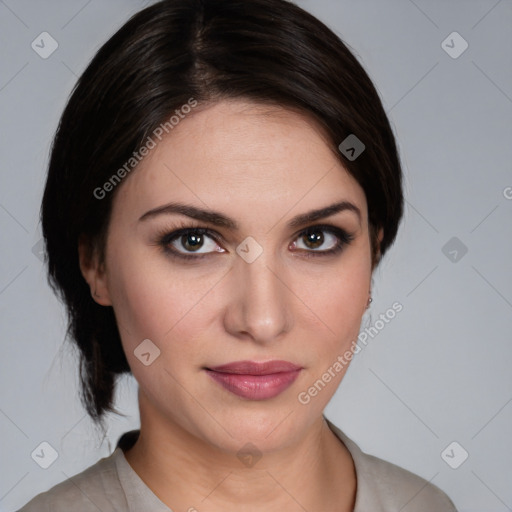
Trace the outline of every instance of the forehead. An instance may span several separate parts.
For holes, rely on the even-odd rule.
[[[321,127],[306,115],[282,108],[232,100],[218,103],[194,112],[180,121],[168,135],[157,144],[121,186],[116,201],[115,210],[130,204],[133,211],[153,207],[174,200],[186,200],[202,206],[207,205],[235,213],[233,206],[262,210],[280,203],[282,213],[300,204],[303,208],[323,206],[341,199],[349,199],[365,210],[364,192],[334,154]]]

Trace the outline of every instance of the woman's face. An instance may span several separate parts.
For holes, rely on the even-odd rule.
[[[184,118],[120,186],[114,201],[107,242],[105,272],[95,274],[94,282],[100,303],[113,305],[127,359],[140,388],[141,411],[153,425],[173,426],[223,450],[237,450],[249,441],[263,451],[283,447],[297,439],[319,418],[347,369],[335,364],[356,340],[368,300],[372,267],[365,194],[332,153],[315,124],[299,114],[240,101],[223,101]],[[307,214],[342,202],[342,206],[323,218],[300,219]],[[201,220],[165,207],[172,204],[190,208]],[[204,228],[208,231],[173,237],[172,233],[183,228]],[[307,391],[330,369],[330,379],[324,378],[316,393]],[[239,364],[213,372],[211,368],[248,361],[256,364]],[[257,365],[282,360],[293,365]]]

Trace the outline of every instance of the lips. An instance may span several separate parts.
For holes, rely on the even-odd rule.
[[[288,388],[295,380],[303,368],[299,366],[286,361],[275,360],[265,362],[243,361],[234,362],[214,367],[205,368],[205,370],[210,377],[227,390],[236,395],[249,400],[263,400],[272,398],[280,394]]]

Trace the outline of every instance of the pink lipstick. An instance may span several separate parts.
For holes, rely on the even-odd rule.
[[[229,391],[243,398],[251,400],[263,400],[275,397],[288,388],[295,380],[298,376],[302,368],[287,361],[273,360],[265,362],[241,361],[226,364],[205,369],[209,376]]]

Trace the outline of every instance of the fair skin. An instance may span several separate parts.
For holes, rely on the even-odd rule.
[[[176,512],[192,510],[255,512],[321,510],[328,512],[353,511],[356,488],[355,471],[350,453],[325,423],[322,414],[346,371],[346,366],[308,404],[298,402],[297,395],[310,387],[353,344],[368,302],[372,268],[366,198],[361,186],[350,176],[328,146],[320,128],[309,118],[291,111],[239,101],[223,101],[192,113],[173,129],[119,187],[114,201],[107,239],[105,266],[86,258],[82,243],[80,247],[81,270],[99,304],[113,307],[130,367],[139,385],[141,432],[137,443],[125,453],[127,461],[160,500]],[[277,359],[292,362],[301,368],[292,384],[274,398],[256,400],[238,396],[215,382],[204,368],[241,360],[266,361]],[[174,213],[149,215],[140,220],[146,212],[175,201],[222,214],[238,223],[238,230]],[[181,254],[206,255],[203,259],[187,260],[168,255],[158,243],[159,235],[184,227],[208,227],[218,239],[205,234],[197,247],[179,237],[166,245]],[[354,237],[338,254],[318,254],[336,246],[337,236],[323,229],[312,230],[321,240],[315,245],[302,231],[322,223],[347,232]],[[345,201],[345,208],[326,218],[292,227],[287,223],[298,215]],[[251,264],[238,255],[236,249],[249,235],[262,247],[262,252]],[[161,352],[151,365],[144,365],[133,351],[148,338]],[[236,453],[250,441],[262,456],[252,468],[242,463]]]

